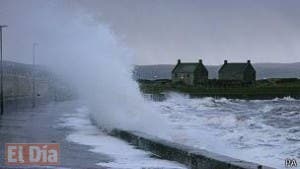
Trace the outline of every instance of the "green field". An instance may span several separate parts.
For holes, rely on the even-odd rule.
[[[252,99],[272,99],[277,97],[280,98],[290,96],[294,98],[300,98],[300,79],[293,79],[271,79],[259,80],[252,84],[229,84],[219,83],[218,80],[213,80],[208,84],[197,85],[193,86],[189,86],[181,84],[172,84],[169,80],[153,81],[139,81],[140,86],[140,90],[145,93],[149,93],[156,94],[170,91],[183,93],[188,94],[195,97],[224,97],[229,98]]]

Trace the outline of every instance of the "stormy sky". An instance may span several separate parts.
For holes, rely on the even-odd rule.
[[[184,61],[197,61],[200,57],[207,64],[221,64],[224,59],[235,62],[245,61],[250,59],[254,62],[300,62],[300,1],[296,0],[67,0],[63,1],[29,0],[0,0],[0,24],[6,24],[10,25],[4,32],[5,59],[23,62],[31,62],[32,42],[40,42],[40,51],[47,46],[42,44],[52,34],[45,35],[43,29],[51,30],[56,18],[62,15],[65,20],[82,12],[91,16],[93,21],[107,25],[123,44],[133,51],[135,64],[160,64],[175,63],[179,57]],[[59,11],[52,11],[44,12],[49,6],[55,4]],[[64,28],[62,23],[57,23],[60,27],[54,27],[55,29]],[[49,18],[52,24],[46,24]]]

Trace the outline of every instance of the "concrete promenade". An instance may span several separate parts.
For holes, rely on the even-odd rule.
[[[65,105],[63,111],[59,104],[52,103],[48,105],[41,106],[33,110],[28,108],[21,111],[13,111],[7,112],[1,117],[0,115],[0,168],[17,168],[5,166],[4,161],[4,155],[5,143],[59,143],[61,151],[60,156],[60,166],[64,168],[105,168],[95,164],[101,162],[107,162],[113,159],[103,154],[95,153],[88,151],[90,147],[69,142],[65,139],[70,130],[66,128],[57,127],[55,122],[64,115],[64,112],[67,112]],[[25,168],[24,166],[19,168]]]

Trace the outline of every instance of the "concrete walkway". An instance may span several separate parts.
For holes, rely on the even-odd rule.
[[[24,166],[19,166],[19,168],[92,168],[101,168],[148,169],[185,169],[185,166],[176,162],[156,158],[151,152],[140,150],[124,141],[108,135],[90,122],[88,110],[81,101],[69,101],[64,102],[51,103],[34,109],[19,108],[19,111],[11,111],[4,114],[0,119],[0,169],[5,168],[17,168],[14,166],[5,166],[4,155],[5,143],[56,143],[60,144],[60,166]]]
[[[22,111],[5,113],[2,117],[0,115],[0,168],[16,168],[12,167],[5,166],[4,161],[4,155],[5,143],[59,143],[61,151],[60,165],[65,168],[105,168],[94,164],[101,162],[107,162],[113,160],[106,155],[97,153],[90,152],[88,146],[81,145],[69,142],[65,140],[66,136],[70,133],[70,130],[66,128],[61,128],[54,125],[58,124],[55,122],[60,119],[68,107],[64,104],[63,110],[60,104],[51,103],[53,104],[41,106],[33,110],[31,109],[23,109]]]

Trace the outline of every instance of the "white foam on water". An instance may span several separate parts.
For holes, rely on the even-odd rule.
[[[295,158],[300,160],[300,133],[296,123],[300,121],[299,115],[300,109],[300,101],[291,98],[287,98],[272,100],[257,100],[253,101],[229,99],[221,98],[222,99],[208,98],[191,98],[172,93],[167,96],[168,99],[162,102],[156,102],[153,105],[157,107],[169,121],[172,129],[172,141],[208,150],[213,152],[230,156],[235,158],[258,163],[278,168],[284,168],[284,163],[286,158]],[[286,121],[291,122],[286,124]]]
[[[89,116],[88,109],[85,107],[81,107],[76,109],[75,113],[65,115],[61,120],[60,126],[72,128],[72,134],[68,135],[66,139],[71,142],[73,142],[84,145],[91,146],[90,152],[105,154],[109,156],[115,160],[106,163],[104,162],[100,162],[96,165],[112,168],[134,169],[149,168],[155,168],[178,169],[182,169],[187,168],[179,163],[160,159],[152,158],[150,153],[140,150],[136,149],[132,146],[123,141],[108,135],[103,132],[98,128],[91,123]]]

